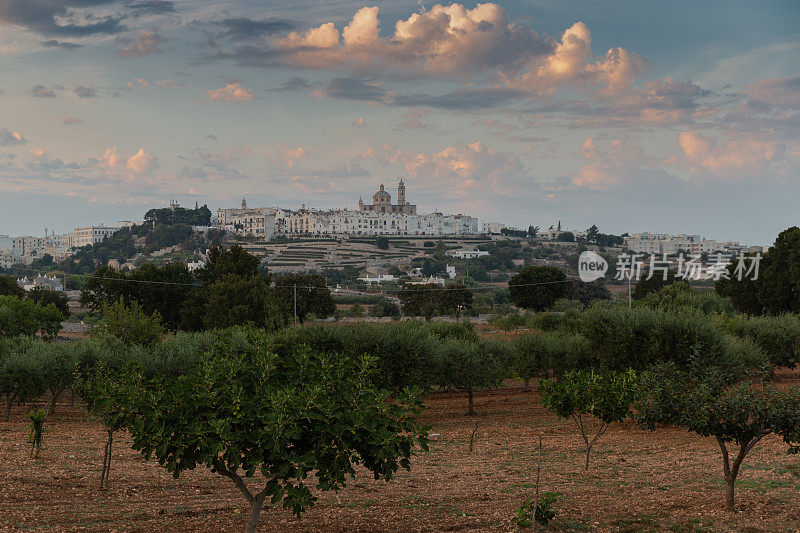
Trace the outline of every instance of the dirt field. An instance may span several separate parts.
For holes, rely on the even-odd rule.
[[[768,437],[746,458],[736,491],[739,512],[732,516],[722,509],[723,491],[721,456],[716,442],[672,428],[647,433],[630,424],[614,427],[597,443],[589,472],[582,471],[582,442],[571,421],[560,421],[541,407],[536,392],[525,392],[514,386],[477,395],[478,418],[465,417],[466,399],[460,394],[438,394],[428,397],[424,419],[439,436],[429,452],[414,458],[412,472],[402,472],[390,483],[374,481],[364,470],[338,494],[322,494],[316,506],[299,521],[283,510],[266,508],[260,520],[260,531],[512,531],[511,519],[524,496],[532,493],[536,467],[535,447],[540,434],[544,441],[542,490],[559,492],[552,531],[800,531],[800,456],[789,456],[779,438]],[[97,423],[87,420],[83,411],[62,402],[54,420],[48,422],[41,459],[28,459],[26,409],[16,408],[11,422],[0,423],[0,530],[179,531],[243,531],[247,516],[246,503],[230,482],[201,468],[175,479],[153,462],[145,462],[127,446],[128,438],[122,434],[115,440],[110,489],[102,491],[97,488],[105,433]],[[468,440],[477,419],[478,425],[473,453],[468,452]],[[800,376],[793,374],[783,381],[797,383]]]

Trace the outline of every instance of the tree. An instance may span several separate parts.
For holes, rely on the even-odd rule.
[[[36,286],[29,290],[25,296],[27,300],[31,301],[42,307],[53,304],[62,316],[62,320],[66,320],[70,314],[68,303],[69,299],[65,293],[48,289],[42,286]]]
[[[655,367],[651,372],[647,373],[643,388],[646,393],[637,407],[639,423],[646,429],[654,430],[657,424],[677,425],[704,437],[712,436],[716,439],[722,454],[725,485],[725,508],[732,513],[735,509],[735,483],[744,459],[760,440],[773,433],[781,437],[790,447],[790,451],[797,452],[800,441],[800,388],[781,390],[770,385],[756,386],[749,382],[743,382],[731,386],[715,372],[704,370],[681,371],[675,365],[667,364]]]
[[[325,318],[335,313],[336,307],[329,289],[327,288],[325,278],[317,274],[288,274],[276,279],[275,286],[278,297],[285,302],[288,308],[293,309],[296,294],[296,306],[298,321],[303,322],[307,314],[311,313],[318,318]]]
[[[561,232],[555,239],[559,242],[575,242],[575,237],[573,233],[571,232]]]
[[[398,297],[402,303],[403,313],[408,316],[422,316],[428,318],[434,316],[439,309],[441,304],[441,295],[442,287],[437,284],[404,284],[398,293]]]
[[[461,314],[471,308],[473,300],[473,295],[466,285],[459,283],[452,283],[443,288],[440,295],[440,309],[444,312],[453,314],[457,321]]]
[[[586,242],[592,244],[596,243],[599,233],[599,229],[597,225],[593,225],[587,229]]]
[[[121,299],[128,302],[136,301],[136,282],[127,281],[126,274],[107,266],[101,266],[87,279],[79,299],[81,306],[87,307],[94,311],[99,311],[105,305],[116,302]]]
[[[650,274],[650,270],[642,272],[641,277],[635,284],[632,294],[632,299],[637,300],[644,299],[647,295],[658,291],[665,287],[674,283],[677,281],[675,272],[668,269],[666,276],[661,272]]]
[[[370,310],[370,315],[376,317],[399,317],[401,314],[400,307],[392,301],[384,297],[379,300]]]
[[[163,266],[159,266],[153,263],[146,263],[130,274],[129,278],[137,282],[129,283],[135,290],[134,298],[142,307],[145,312],[149,313],[158,312],[165,327],[171,330],[175,330],[179,328],[181,320],[180,310],[189,293],[194,289],[195,279],[185,263],[179,262],[170,262]]]
[[[631,407],[636,399],[638,388],[637,378],[633,371],[596,373],[594,371],[576,370],[567,373],[557,380],[544,380],[540,382],[541,396],[543,404],[561,418],[572,418],[579,430],[586,446],[585,470],[588,470],[591,449],[597,441],[607,430],[611,424],[624,420],[631,412]],[[598,419],[602,423],[592,437],[584,423],[584,415],[590,415]]]
[[[245,325],[272,330],[278,329],[285,326],[290,318],[290,309],[291,301],[281,297],[276,289],[269,286],[267,279],[260,275],[247,278],[234,275],[230,275],[206,287],[199,297],[201,302],[189,303],[202,306],[201,323],[197,329],[218,329]]]
[[[376,246],[381,250],[385,250],[389,249],[390,244],[388,238],[384,236],[377,236],[375,242]]]
[[[540,230],[540,226],[529,226],[528,231],[528,237],[532,238],[536,238]]]
[[[779,314],[783,312],[800,313],[800,228],[794,226],[780,233],[775,242],[763,258],[763,264],[756,284],[758,301],[766,313]]]
[[[557,299],[566,296],[570,288],[570,284],[562,270],[556,267],[548,266],[530,266],[523,269],[508,281],[511,300],[519,307],[536,311],[541,311],[551,307]]]
[[[606,286],[598,280],[593,282],[584,282],[576,279],[573,283],[572,290],[570,296],[571,298],[579,301],[584,307],[588,307],[596,300],[612,300],[612,295]]]
[[[205,283],[211,283],[230,275],[234,275],[247,278],[259,275],[259,258],[246,252],[241,246],[235,245],[226,250],[218,246],[213,246],[209,248],[205,266],[197,271],[197,277]]]
[[[52,337],[60,331],[62,316],[53,304],[42,307],[33,302],[21,300],[13,296],[0,296],[0,338],[7,337],[15,337],[24,335],[33,336],[40,332],[45,336]]]
[[[121,299],[116,302],[102,306],[102,322],[96,329],[96,334],[106,334],[114,336],[120,339],[127,345],[139,344],[144,345],[154,345],[160,340],[163,333],[163,329],[160,316],[156,310],[150,315],[136,302],[132,302],[128,305]]]
[[[28,354],[15,350],[8,354],[0,360],[0,391],[6,399],[6,405],[4,420],[9,421],[13,404],[22,405],[27,402],[37,399],[44,394],[46,387],[44,379],[42,363],[41,359],[28,357]]]
[[[443,239],[438,240],[434,249],[434,257],[439,261],[445,261],[447,248]]]
[[[353,304],[347,312],[347,316],[354,318],[359,318],[364,316],[364,312],[362,306],[358,302],[354,302]]]
[[[15,296],[22,299],[25,295],[25,292],[23,288],[19,286],[15,278],[10,275],[0,275],[0,296]]]
[[[175,477],[201,464],[231,480],[243,495],[251,508],[246,530],[254,533],[265,500],[292,510],[298,516],[315,503],[316,497],[305,480],[310,473],[316,476],[318,490],[337,490],[345,485],[348,476],[355,476],[355,465],[362,464],[377,478],[391,479],[399,468],[409,469],[415,444],[427,449],[427,433],[414,419],[423,406],[417,394],[406,391],[391,399],[388,392],[377,388],[370,379],[375,359],[322,354],[298,349],[285,358],[267,351],[265,338],[252,349],[241,351],[232,347],[215,356],[204,356],[195,370],[174,380],[156,376],[147,380],[140,372],[131,371],[122,381],[131,384],[126,398],[131,414],[125,423],[133,439],[133,447],[146,458],[153,456]],[[245,480],[254,477],[257,471],[263,477],[259,489],[251,489]]]
[[[474,393],[476,389],[495,386],[499,385],[506,376],[506,371],[512,356],[508,346],[500,341],[488,340],[478,341],[456,337],[446,338],[442,343],[440,368],[437,374],[440,385],[446,387],[450,387],[467,392],[468,398],[468,416],[474,416]]]

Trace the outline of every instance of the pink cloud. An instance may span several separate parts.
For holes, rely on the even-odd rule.
[[[680,166],[697,176],[711,176],[736,179],[765,177],[769,173],[770,167],[779,154],[779,145],[775,142],[744,136],[738,137],[719,144],[713,139],[694,131],[682,131],[678,137],[678,143],[683,153],[681,157],[670,158],[666,163]]]
[[[248,102],[254,100],[254,95],[252,90],[244,88],[239,82],[228,82],[225,87],[219,89],[206,91],[205,102],[228,102],[235,103]]]
[[[117,55],[121,57],[136,57],[150,55],[162,52],[158,47],[165,39],[153,31],[145,30],[140,30],[136,39],[132,40],[124,40],[120,39],[119,42],[128,43],[126,47],[118,51]]]

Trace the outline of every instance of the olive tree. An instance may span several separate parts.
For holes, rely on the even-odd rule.
[[[725,506],[728,511],[735,511],[735,483],[745,457],[763,438],[771,434],[778,434],[790,447],[790,451],[797,452],[800,441],[800,387],[782,390],[769,385],[757,385],[747,381],[731,385],[712,369],[681,371],[673,364],[659,365],[647,373],[643,388],[645,392],[638,407],[638,421],[646,429],[654,430],[659,423],[681,426],[692,432],[705,437],[713,436],[719,445],[722,455],[725,486]]]
[[[427,450],[426,431],[414,421],[422,406],[418,395],[408,390],[393,397],[373,384],[371,377],[375,361],[368,357],[357,358],[315,352],[303,347],[284,357],[269,350],[266,338],[253,331],[254,341],[244,348],[223,348],[214,354],[204,354],[193,370],[177,378],[147,377],[140,370],[128,369],[118,381],[127,388],[125,424],[133,439],[133,447],[147,458],[154,456],[174,477],[201,464],[232,481],[249,503],[251,509],[246,530],[253,533],[266,500],[292,510],[298,516],[317,500],[306,480],[308,475],[314,473],[318,490],[336,490],[345,485],[347,475],[354,476],[356,464],[363,464],[377,478],[389,480],[400,467],[408,469],[416,444]]]
[[[634,371],[597,373],[593,371],[578,370],[565,373],[559,380],[543,380],[540,384],[542,403],[562,419],[572,418],[579,430],[586,446],[585,469],[588,470],[591,449],[613,423],[620,422],[629,416],[638,391],[638,381]],[[584,419],[588,414],[600,420],[600,424],[593,436]]]
[[[507,370],[513,356],[509,347],[505,342],[491,340],[475,341],[463,338],[452,337],[444,340],[441,345],[441,353],[439,362],[438,379],[440,386],[453,388],[467,392],[468,400],[468,410],[467,415],[472,416],[476,414],[474,408],[474,394],[475,390],[499,385],[508,374]]]

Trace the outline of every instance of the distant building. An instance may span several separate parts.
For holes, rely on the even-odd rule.
[[[484,222],[482,226],[483,233],[494,235],[498,235],[502,233],[502,229],[506,228],[506,225],[498,222]]]
[[[17,284],[26,291],[28,291],[36,287],[43,287],[50,290],[63,292],[64,288],[62,283],[56,276],[37,275],[33,280],[29,280],[26,276],[17,280]]]
[[[243,197],[241,209],[218,209],[216,221],[214,225],[219,228],[239,235],[248,236],[255,236],[267,240],[271,239],[276,231],[276,220],[279,215],[279,210],[267,207],[257,208],[248,208],[246,201]]]
[[[647,232],[633,234],[625,238],[625,245],[628,250],[634,253],[651,254],[665,254],[672,255],[680,253],[696,254],[709,253],[723,249],[713,240],[707,240],[698,235],[679,234],[675,235],[663,234],[654,234]]]
[[[460,259],[471,259],[475,258],[489,255],[489,251],[476,250],[460,249],[447,252],[447,254],[455,258]]]
[[[72,247],[79,248],[101,242],[108,237],[113,235],[118,231],[119,227],[95,226],[90,227],[76,228],[72,234]]]
[[[406,194],[405,185],[401,178],[398,187],[398,204],[391,204],[391,195],[385,189],[382,183],[379,189],[373,196],[373,204],[364,204],[362,199],[359,199],[359,211],[364,212],[387,213],[394,213],[411,215],[415,215],[418,207],[406,201]]]

